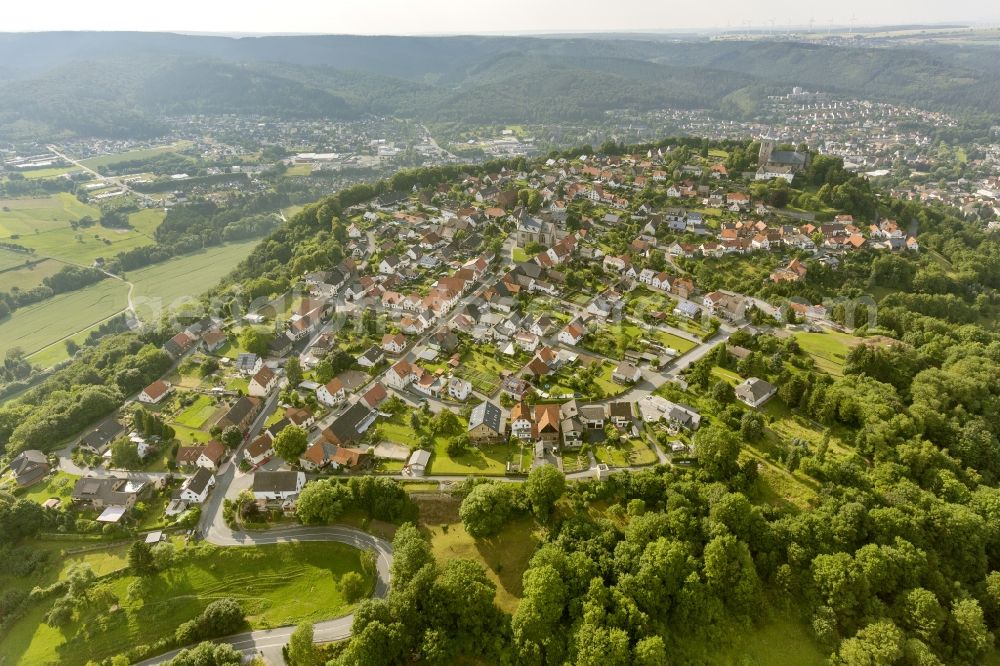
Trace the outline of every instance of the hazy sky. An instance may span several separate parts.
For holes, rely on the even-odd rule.
[[[81,30],[116,30],[278,33],[285,32],[377,34],[502,33],[585,31],[662,31],[704,28],[781,27],[810,24],[871,25],[892,23],[971,22],[1000,25],[1000,2],[993,0],[839,0],[831,3],[812,0],[715,0],[703,3],[672,0],[511,0],[479,4],[476,0],[312,0],[284,2],[273,0],[171,0],[165,3],[150,3],[134,0],[104,0],[96,3],[77,0],[0,0],[0,31]]]

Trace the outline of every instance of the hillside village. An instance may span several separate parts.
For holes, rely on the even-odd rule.
[[[158,504],[171,521],[215,494],[250,490],[260,506],[291,512],[308,473],[383,473],[411,479],[477,472],[473,459],[486,460],[485,474],[518,475],[537,465],[554,464],[570,475],[604,477],[614,468],[684,459],[703,415],[688,405],[665,399],[658,388],[683,381],[683,371],[741,329],[755,331],[784,321],[836,329],[828,306],[799,299],[775,304],[751,294],[704,286],[691,269],[700,261],[740,255],[769,268],[762,281],[777,285],[802,281],[812,265],[834,270],[852,252],[919,252],[916,236],[893,220],[787,210],[771,206],[775,182],[790,182],[809,165],[808,153],[775,151],[774,141],[762,140],[755,171],[730,175],[722,157],[697,157],[682,147],[638,154],[550,158],[522,171],[504,169],[407,195],[389,195],[345,211],[343,261],[330,269],[305,273],[296,292],[260,299],[239,320],[212,315],[192,321],[164,344],[175,369],[140,392],[119,414],[87,430],[54,466],[79,476],[71,497],[75,505],[100,510],[99,521],[121,521],[146,492],[165,498]],[[737,398],[755,409],[773,395],[776,387],[752,377],[736,389]],[[293,427],[307,435],[295,458],[283,459],[275,448],[283,430]],[[88,472],[122,465],[147,472],[123,485],[116,476]],[[231,487],[216,488],[216,475],[235,465],[241,470]],[[442,411],[456,416],[436,425]]]

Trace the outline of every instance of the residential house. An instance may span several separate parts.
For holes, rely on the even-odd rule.
[[[621,429],[625,429],[631,426],[634,418],[633,413],[632,403],[625,401],[611,402],[608,406],[608,415],[612,423],[617,427]]]
[[[335,445],[343,447],[359,439],[365,433],[375,420],[378,414],[361,401],[354,404],[332,422],[328,428],[323,429],[322,436]]]
[[[141,391],[138,397],[139,402],[147,404],[156,404],[163,400],[173,389],[172,385],[168,382],[162,379],[153,382]]]
[[[286,408],[285,413],[285,418],[293,425],[307,430],[311,428],[315,425],[315,416],[310,409],[291,406]]]
[[[579,408],[580,420],[583,427],[587,430],[600,430],[604,428],[606,418],[607,418],[605,405],[599,404],[584,405]]]
[[[251,379],[248,386],[248,392],[250,396],[262,398],[267,396],[277,387],[279,379],[276,373],[267,366],[263,366]]]
[[[209,353],[214,353],[223,347],[228,341],[226,334],[222,331],[218,329],[209,330],[202,338],[201,341],[202,348]]]
[[[240,353],[237,358],[235,364],[235,369],[245,376],[252,376],[257,374],[263,366],[263,359],[252,353]]]
[[[96,509],[105,509],[111,507],[116,507],[127,511],[134,506],[139,496],[145,490],[145,482],[140,480],[124,479],[113,477],[103,478],[85,477],[77,480],[72,491],[71,498],[75,504]]]
[[[194,345],[195,340],[192,336],[185,332],[179,332],[171,338],[163,345],[163,349],[171,356],[176,359],[189,350]]]
[[[17,486],[23,488],[31,485],[41,480],[50,472],[51,468],[46,455],[38,450],[31,449],[23,451],[10,461],[10,468],[13,474]]]
[[[191,476],[184,480],[178,492],[177,499],[190,503],[201,504],[205,502],[211,489],[215,486],[215,478],[211,470],[200,466],[199,469]]]
[[[612,380],[621,384],[633,384],[641,379],[641,371],[630,363],[622,361],[618,364],[612,373]]]
[[[533,425],[532,412],[531,406],[523,402],[518,402],[511,408],[510,417],[511,433],[514,437],[524,440],[532,438]]]
[[[179,447],[176,458],[177,466],[184,467],[196,466],[214,471],[220,466],[225,454],[225,446],[217,440],[213,439],[204,445],[186,446]]]
[[[262,403],[259,398],[243,396],[238,399],[229,409],[218,422],[217,425],[223,430],[230,425],[235,426],[243,432],[250,426],[260,410]]]
[[[584,427],[579,416],[579,409],[575,399],[567,402],[560,406],[560,427],[562,435],[563,443],[565,447],[575,447],[580,446],[583,442]]]
[[[747,306],[746,298],[740,295],[729,291],[719,290],[707,293],[703,299],[703,306],[706,312],[712,316],[721,316],[731,320],[736,320],[743,317]]]
[[[472,410],[467,431],[469,437],[472,442],[477,444],[503,441],[505,437],[505,427],[503,409],[490,401],[484,401]]]
[[[387,334],[383,336],[382,343],[382,348],[385,352],[393,354],[400,354],[405,350],[407,342],[405,336],[401,334]]]
[[[384,402],[388,399],[388,394],[384,385],[380,382],[376,382],[361,398],[360,401],[374,411]]]
[[[580,343],[586,334],[586,330],[582,322],[578,319],[574,319],[557,335],[559,342],[569,346],[575,346]]]
[[[325,385],[319,387],[316,391],[317,400],[322,404],[331,407],[335,406],[343,402],[346,396],[346,392],[343,382],[339,379],[335,377]]]
[[[501,392],[516,401],[523,400],[526,395],[533,390],[532,386],[526,381],[513,375],[509,375],[502,380],[501,385]]]
[[[452,377],[448,383],[448,395],[460,401],[466,400],[472,392],[473,387],[469,381],[456,377]]]
[[[418,380],[422,373],[418,373],[419,368],[411,364],[405,360],[401,360],[392,366],[385,374],[385,379],[388,386],[398,390],[404,389],[413,382]]]
[[[366,368],[371,368],[376,366],[384,360],[384,352],[377,346],[374,345],[356,359],[359,366]]]
[[[430,461],[431,453],[425,450],[417,449],[410,456],[407,463],[402,471],[413,476],[420,477],[424,476]]]
[[[534,419],[532,431],[532,437],[537,441],[542,441],[548,443],[558,443],[560,436],[560,426],[561,418],[559,404],[536,404],[534,408]]]
[[[777,388],[761,378],[751,377],[735,387],[735,393],[737,398],[742,402],[753,408],[757,408],[765,403],[776,394]]]
[[[120,423],[117,419],[112,418],[104,421],[81,437],[80,442],[80,447],[97,455],[102,455],[108,450],[110,443],[122,433],[125,429],[124,425]]]
[[[296,497],[304,486],[306,481],[304,472],[284,471],[260,471],[255,473],[252,485],[252,491],[256,500],[287,500]]]
[[[787,267],[779,268],[770,274],[770,278],[773,282],[792,281],[798,281],[804,278],[807,273],[807,268],[797,259],[792,259]]]
[[[253,468],[262,464],[274,456],[273,440],[266,432],[257,437],[244,447],[243,452],[245,458]]]

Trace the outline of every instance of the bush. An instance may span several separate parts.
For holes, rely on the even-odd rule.
[[[345,574],[342,578],[340,584],[342,593],[348,603],[353,603],[361,599],[366,594],[366,588],[364,579],[359,573],[351,571]]]

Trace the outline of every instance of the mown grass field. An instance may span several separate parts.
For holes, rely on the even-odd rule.
[[[82,160],[79,163],[96,170],[100,167],[127,161],[134,161],[147,159],[171,152],[184,149],[191,145],[191,141],[179,141],[175,143],[146,149],[136,150],[118,154],[102,155]]]
[[[355,571],[364,574],[369,590],[374,586],[374,578],[361,572],[360,551],[338,543],[306,542],[249,548],[237,547],[222,548],[206,545],[181,550],[182,558],[173,568],[150,577],[148,591],[136,599],[127,593],[136,577],[127,574],[107,581],[106,586],[116,598],[120,609],[113,611],[96,603],[84,609],[69,626],[57,630],[42,623],[42,616],[54,600],[42,602],[14,625],[0,643],[0,662],[13,664],[83,664],[92,659],[99,660],[124,651],[130,646],[152,643],[160,637],[172,634],[178,625],[197,616],[212,600],[231,596],[241,601],[252,628],[265,628],[335,617],[349,609],[340,590],[340,580],[346,572]]]
[[[97,220],[100,216],[100,211],[95,207],[81,202],[69,193],[62,192],[51,196],[34,198],[0,199],[0,238],[8,240],[10,236],[19,235],[23,240],[26,236],[61,228],[68,228],[69,222],[87,216]],[[16,239],[11,241],[24,245],[29,245]]]
[[[223,277],[231,271],[248,255],[258,241],[253,240],[211,248],[197,253],[177,257],[165,262],[126,273],[126,279],[135,285],[133,298],[139,317],[150,320],[156,319],[165,311],[183,305],[186,300],[195,299],[212,287]]]
[[[823,371],[835,376],[842,376],[847,354],[853,346],[861,342],[860,338],[850,335],[833,331],[821,333],[800,332],[794,335],[803,351],[813,358],[818,368]]]
[[[8,350],[17,346],[29,355],[59,341],[65,337],[75,334],[125,309],[127,304],[128,287],[119,280],[108,279],[76,291],[65,293],[17,310],[8,317],[0,322],[0,356]]]

